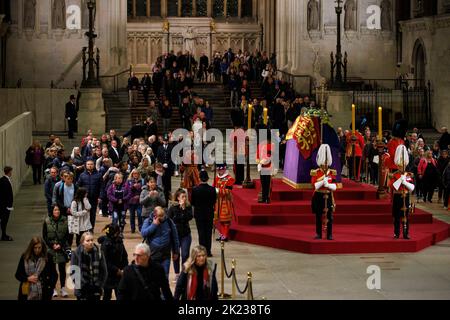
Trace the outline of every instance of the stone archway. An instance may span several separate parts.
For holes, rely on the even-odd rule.
[[[414,79],[416,79],[415,84],[416,87],[424,88],[426,81],[426,70],[427,58],[424,44],[422,39],[417,39],[414,46],[413,51],[412,62],[414,70]]]

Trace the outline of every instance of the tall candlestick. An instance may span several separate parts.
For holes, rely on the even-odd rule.
[[[268,109],[266,108],[264,108],[263,113],[264,117],[263,115],[264,123],[264,125],[267,125],[268,123]]]
[[[356,129],[356,107],[353,103],[352,105],[352,134],[355,135]]]
[[[378,138],[381,142],[382,138],[382,109],[381,105],[378,109]]]
[[[249,103],[248,110],[248,127],[246,127],[250,130],[252,127],[252,112],[253,106],[250,104]]]

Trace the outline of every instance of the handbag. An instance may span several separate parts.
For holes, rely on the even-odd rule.
[[[21,286],[21,291],[22,295],[28,296],[28,295],[30,291],[30,284],[27,280],[26,282],[23,282]]]

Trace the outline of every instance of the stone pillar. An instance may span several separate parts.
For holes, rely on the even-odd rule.
[[[212,1],[214,0],[208,0],[207,3],[207,17],[212,17]]]
[[[161,0],[161,16],[164,18],[168,17],[167,16],[167,0]]]
[[[85,134],[91,128],[94,134],[95,135],[102,135],[105,131],[105,118],[104,103],[102,95],[102,88],[81,88],[80,91],[81,95],[79,103],[80,105],[80,109],[78,113],[78,117],[79,133]]]

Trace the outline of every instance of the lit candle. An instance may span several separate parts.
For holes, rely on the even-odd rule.
[[[356,107],[353,103],[352,105],[352,134],[355,135],[356,129]]]
[[[249,104],[248,109],[248,129],[251,129],[252,127],[252,110],[253,108],[251,104]]]
[[[268,109],[266,108],[265,107],[263,111],[264,119],[263,117],[264,121],[264,125],[267,125],[268,123]]]
[[[381,105],[378,109],[378,139],[381,140],[382,138],[382,109]]]

